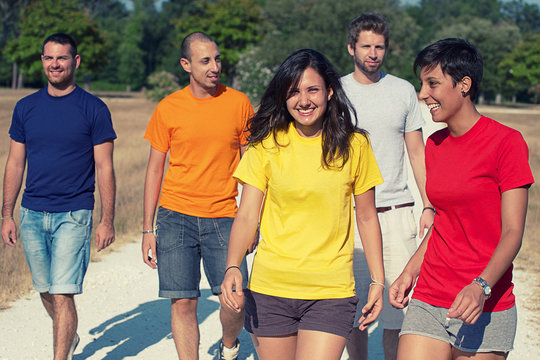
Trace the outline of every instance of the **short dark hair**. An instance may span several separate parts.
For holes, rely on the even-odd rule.
[[[193,32],[185,37],[182,42],[181,47],[181,58],[185,58],[191,61],[191,45],[194,41],[209,42],[215,42],[208,34],[201,32]]]
[[[483,62],[482,57],[478,49],[467,41],[459,38],[447,38],[436,42],[423,49],[417,56],[414,62],[414,73],[418,76],[422,69],[429,70],[439,65],[443,73],[449,75],[452,79],[454,87],[466,76],[470,77],[472,81],[471,87],[468,92],[472,101],[476,100],[480,90],[480,85],[483,75]]]
[[[348,44],[353,48],[355,47],[358,40],[359,35],[361,31],[372,31],[383,36],[385,40],[385,47],[388,47],[389,43],[389,27],[388,23],[386,19],[383,15],[376,13],[363,13],[356,18],[351,22],[349,26],[348,37]]]
[[[276,72],[262,96],[259,108],[255,114],[248,122],[248,141],[250,145],[260,143],[272,134],[277,147],[282,145],[278,143],[278,132],[288,130],[289,124],[295,121],[287,109],[286,102],[291,95],[290,89],[297,86],[305,70],[310,67],[317,72],[323,79],[327,88],[333,90],[333,94],[328,101],[323,120],[322,137],[322,156],[321,163],[323,167],[330,168],[335,166],[341,167],[348,161],[351,150],[351,140],[354,133],[367,134],[362,130],[356,127],[357,121],[355,112],[341,85],[339,74],[323,54],[311,49],[302,49],[294,52],[285,59]]]
[[[77,46],[75,42],[72,37],[64,33],[56,33],[47,37],[44,41],[42,45],[42,56],[43,54],[45,45],[50,42],[61,44],[63,45],[68,44],[70,45],[70,52],[73,58],[77,55]]]

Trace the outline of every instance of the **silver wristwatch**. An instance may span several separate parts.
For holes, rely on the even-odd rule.
[[[481,286],[483,294],[486,296],[486,299],[490,297],[491,295],[491,287],[483,278],[479,277],[478,277],[474,279],[473,282]]]

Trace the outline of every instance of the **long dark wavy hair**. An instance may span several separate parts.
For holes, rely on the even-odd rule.
[[[366,137],[366,132],[357,127],[356,113],[345,93],[340,82],[340,76],[326,57],[317,51],[310,49],[302,49],[294,52],[285,59],[275,74],[262,96],[259,108],[252,118],[248,121],[248,145],[253,145],[261,142],[272,133],[276,146],[285,146],[278,143],[277,134],[281,131],[287,132],[290,123],[294,121],[286,106],[286,102],[290,95],[290,88],[297,86],[306,68],[313,68],[324,80],[327,89],[333,89],[333,94],[328,102],[322,125],[322,157],[321,161],[324,168],[330,168],[335,167],[342,168],[349,159],[351,141],[354,133],[360,133]]]

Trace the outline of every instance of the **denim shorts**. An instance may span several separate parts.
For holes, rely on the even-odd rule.
[[[348,338],[352,330],[356,307],[358,300],[356,296],[347,298],[333,299],[308,300],[285,298],[263,294],[246,289],[244,292],[245,296],[245,322],[244,326],[247,331],[257,336],[269,337],[286,335],[296,333],[300,330],[309,330],[329,333]]]
[[[206,276],[213,294],[217,295],[221,293],[220,287],[223,280],[226,264],[230,232],[234,218],[210,218],[196,217],[183,214],[159,206],[156,222],[157,248],[157,257],[159,281],[159,297],[176,299],[200,297],[199,285],[201,277],[200,269],[201,257]],[[243,288],[247,287],[248,274],[245,256],[240,266],[243,278]]]
[[[26,258],[30,269],[35,290],[41,293],[49,292],[51,294],[77,294],[82,293],[82,284],[88,265],[90,257],[90,238],[92,227],[92,210],[80,210],[64,212],[51,212],[35,211],[20,207],[20,233]]]
[[[412,334],[425,336],[443,341],[460,350],[467,352],[508,352],[513,349],[513,344],[516,332],[517,322],[517,313],[515,305],[508,310],[493,312],[483,312],[475,324],[465,324],[459,319],[445,319],[449,309],[436,307],[413,298],[408,307],[409,308],[405,317],[400,335]]]

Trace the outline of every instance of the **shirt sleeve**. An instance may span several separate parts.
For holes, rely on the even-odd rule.
[[[363,193],[375,186],[383,183],[383,179],[378,166],[368,137],[365,137],[357,133],[355,141],[352,142],[353,148],[353,156],[351,159],[353,162],[353,175],[354,179],[353,190],[354,195],[358,195]]]
[[[21,143],[25,143],[26,141],[25,133],[21,113],[21,107],[18,103],[15,107],[13,112],[11,125],[9,130],[9,134],[12,139],[17,142]]]
[[[171,139],[169,130],[165,123],[165,119],[160,108],[162,104],[160,102],[154,111],[154,112],[146,129],[145,133],[144,138],[150,141],[151,146],[157,150],[162,152],[167,153],[170,148],[170,143]]]
[[[93,146],[98,145],[108,140],[116,139],[116,134],[113,127],[112,121],[111,114],[109,110],[105,104],[97,111],[93,124],[92,132],[91,136]]]
[[[529,151],[526,143],[521,134],[516,131],[504,139],[499,150],[498,159],[498,169],[497,173],[499,186],[502,192],[523,186],[532,184],[534,180],[528,159],[529,157]]]
[[[241,128],[242,130],[240,134],[240,144],[242,145],[247,144],[247,137],[249,134],[247,127],[248,127],[248,123],[249,119],[253,116],[254,112],[253,106],[252,105],[248,98],[244,94],[245,98],[244,105],[243,104],[242,111],[243,111],[242,118]]]
[[[409,85],[409,110],[406,118],[405,127],[405,132],[409,132],[414,131],[420,129],[425,125],[425,121],[422,114],[421,108],[418,101],[416,91],[412,85],[408,84]]]
[[[265,156],[263,147],[260,143],[254,146],[249,146],[248,148],[242,157],[238,166],[232,177],[242,185],[247,184],[251,185],[262,191],[264,193],[266,189],[268,180],[267,174],[265,172]]]

